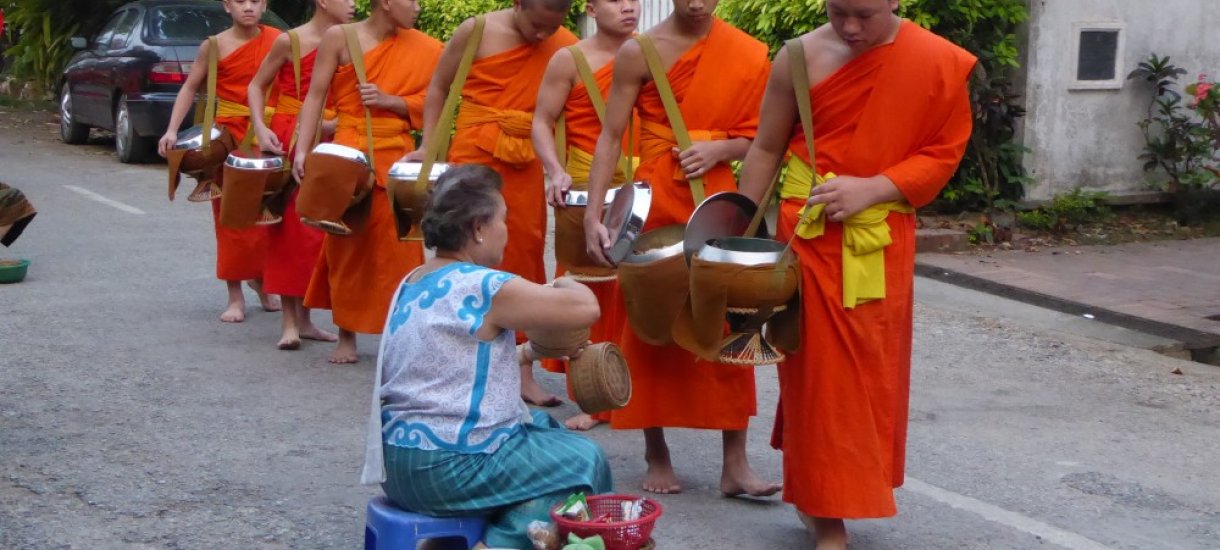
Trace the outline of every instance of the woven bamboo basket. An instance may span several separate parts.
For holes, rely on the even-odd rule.
[[[560,358],[575,355],[580,348],[590,339],[590,329],[586,327],[581,329],[563,330],[549,330],[527,331],[526,336],[533,350],[539,357],[550,358]]]
[[[580,356],[570,362],[567,373],[574,400],[584,412],[591,414],[623,408],[628,402],[632,392],[630,374],[624,356],[616,344],[604,342],[587,347]]]

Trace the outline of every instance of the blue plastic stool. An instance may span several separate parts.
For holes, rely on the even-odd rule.
[[[370,500],[367,507],[367,514],[364,550],[415,550],[419,542],[428,540],[454,537],[464,539],[467,548],[471,548],[481,540],[485,529],[485,521],[481,518],[470,517],[452,518],[436,518],[399,509],[387,497],[381,496]]]

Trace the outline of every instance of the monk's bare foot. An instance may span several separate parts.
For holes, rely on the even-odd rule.
[[[673,494],[680,493],[682,489],[668,456],[662,459],[646,458],[648,469],[643,484],[643,490],[659,494]]]
[[[594,418],[591,415],[582,413],[568,419],[563,423],[568,429],[576,431],[587,431],[604,422]]]
[[[294,329],[290,328],[284,330],[280,340],[277,344],[277,348],[280,350],[298,350],[301,346],[300,334]]]
[[[335,351],[330,356],[328,361],[333,364],[353,364],[358,361],[357,348],[355,333],[349,331],[341,330]]]
[[[263,310],[267,312],[277,312],[282,310],[282,305],[278,296],[265,293],[261,280],[252,280],[247,283],[253,291],[257,292]]]
[[[221,315],[220,320],[226,323],[240,323],[245,320],[244,303],[232,303],[232,301]]]
[[[310,340],[328,342],[337,342],[339,338],[336,334],[326,331],[311,325],[310,327],[305,328],[300,331],[300,338]]]
[[[816,541],[816,550],[844,550],[848,548],[849,537],[843,520],[832,518],[818,518],[807,515],[798,511],[798,516]]]
[[[723,495],[727,497],[749,496],[754,497],[769,497],[779,492],[782,488],[781,484],[766,482],[758,478],[747,464],[742,467],[737,467],[730,469],[727,465],[722,473],[720,487]]]

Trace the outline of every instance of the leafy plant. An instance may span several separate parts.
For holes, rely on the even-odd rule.
[[[418,30],[446,42],[460,23],[476,15],[510,7],[513,5],[513,0],[418,0],[421,10],[416,26]],[[570,30],[576,31],[579,16],[585,12],[585,0],[573,0],[565,26]],[[357,12],[360,18],[367,17],[371,0],[356,0]]]
[[[1112,210],[1103,202],[1107,195],[1103,192],[1090,192],[1077,187],[1069,193],[1057,195],[1048,203],[1033,210],[1017,213],[1017,222],[1031,229],[1061,233],[1083,224],[1104,220],[1112,217]]]
[[[1168,176],[1167,191],[1177,194],[1189,187],[1209,188],[1215,184],[1220,175],[1217,171],[1220,146],[1220,123],[1217,119],[1217,106],[1220,101],[1220,92],[1212,84],[1205,81],[1191,85],[1187,91],[1195,97],[1189,105],[1177,88],[1179,79],[1188,72],[1172,63],[1169,56],[1161,57],[1154,53],[1128,76],[1128,80],[1141,80],[1151,85],[1153,92],[1148,105],[1146,118],[1138,123],[1145,137],[1144,153],[1138,157],[1145,162],[1144,170],[1150,172],[1159,169]]]
[[[1023,166],[1024,149],[1014,141],[1016,123],[1025,113],[1019,102],[1020,96],[1013,92],[1012,72],[1019,67],[1018,26],[1029,17],[1025,0],[973,0],[954,2],[939,0],[907,0],[901,3],[899,14],[963,47],[979,58],[979,67],[970,82],[974,116],[974,131],[961,167],[940,197],[939,208],[947,210],[1008,208],[1023,196],[1028,179]],[[717,10],[721,17],[777,50],[784,41],[828,22],[825,0],[722,0]]]
[[[4,55],[12,63],[11,72],[20,79],[33,81],[41,97],[55,88],[60,73],[75,52],[70,43],[70,39],[78,30],[79,24],[54,24],[51,13],[36,13],[19,6],[8,15],[8,20],[20,31],[21,38],[16,44],[5,50]]]

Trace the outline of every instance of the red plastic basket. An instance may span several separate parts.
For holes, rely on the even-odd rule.
[[[651,499],[643,498],[641,517],[637,520],[623,521],[621,503],[641,500],[641,497],[626,495],[599,495],[586,497],[592,518],[610,518],[611,522],[601,521],[584,522],[569,519],[559,516],[557,511],[562,504],[552,509],[551,516],[557,526],[562,541],[566,541],[569,534],[573,533],[582,538],[600,535],[605,543],[607,550],[637,550],[642,547],[649,541],[657,520],[662,514],[662,505]]]

